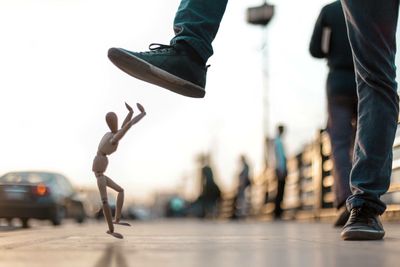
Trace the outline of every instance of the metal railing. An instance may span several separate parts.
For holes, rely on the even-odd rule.
[[[320,130],[312,142],[304,146],[303,150],[298,154],[288,159],[288,174],[286,182],[284,198],[282,206],[284,210],[283,219],[312,220],[328,220],[337,215],[334,206],[334,196],[333,162],[331,158],[331,149],[329,137],[325,130]],[[251,215],[261,219],[271,219],[274,211],[274,200],[276,195],[277,185],[276,178],[273,170],[267,167],[255,180],[252,190],[252,211]],[[391,185],[387,193],[380,198],[387,204],[387,210],[383,216],[385,220],[400,219],[400,128],[399,126],[393,148],[393,171],[391,181]]]

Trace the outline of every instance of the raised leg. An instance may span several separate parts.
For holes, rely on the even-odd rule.
[[[179,7],[174,20],[174,29],[176,36],[171,41],[172,44],[181,41],[185,42],[195,49],[199,56],[206,62],[209,57],[213,54],[212,43],[218,31],[220,23],[224,14],[228,0],[182,0]]]

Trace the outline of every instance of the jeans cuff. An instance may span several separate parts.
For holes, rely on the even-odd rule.
[[[365,207],[372,210],[378,214],[380,215],[383,214],[386,209],[386,207],[385,205],[383,206],[368,200],[364,199],[359,196],[355,195],[352,195],[347,199],[346,204],[348,211],[350,211],[354,208]]]
[[[175,44],[179,41],[183,41],[192,47],[198,54],[202,59],[205,63],[212,55],[213,53],[212,49],[211,51],[205,47],[204,46],[202,42],[194,38],[191,38],[183,36],[176,36],[171,40],[170,45]]]

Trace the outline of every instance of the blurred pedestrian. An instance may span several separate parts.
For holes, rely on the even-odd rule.
[[[287,169],[287,160],[283,142],[283,135],[285,131],[284,125],[279,125],[277,128],[277,135],[274,139],[275,165],[275,171],[277,182],[277,191],[275,199],[274,218],[277,219],[281,219],[283,210],[282,209],[282,203],[284,195],[284,192],[287,174],[288,174]]]
[[[326,58],[328,63],[329,71],[326,84],[326,90],[328,113],[328,132],[330,137],[332,149],[332,159],[334,163],[333,178],[334,176],[335,207],[339,210],[339,215],[334,224],[336,226],[344,226],[348,219],[350,214],[346,208],[346,200],[351,194],[349,178],[352,164],[352,155],[354,143],[356,127],[357,107],[357,98],[354,68],[352,54],[348,38],[345,20],[341,3],[337,0],[323,7],[316,22],[310,44],[310,52],[313,57],[320,58]]]
[[[235,218],[241,218],[247,215],[248,211],[247,209],[248,205],[247,198],[248,200],[248,187],[249,189],[251,184],[250,173],[250,168],[246,158],[245,155],[241,155],[240,158],[240,165],[241,163],[240,171],[238,175],[238,182],[237,193],[235,199],[235,215],[234,213]]]
[[[218,185],[216,184],[213,171],[210,165],[210,159],[209,155],[201,155],[199,160],[201,165],[201,190],[200,199],[202,204],[204,217],[212,218],[216,217],[218,210],[218,204],[221,197],[221,192]]]

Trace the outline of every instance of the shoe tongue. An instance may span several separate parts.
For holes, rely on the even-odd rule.
[[[377,215],[377,212],[369,207],[367,207],[363,206],[363,207],[358,208],[358,213],[361,213],[367,216],[373,216]]]
[[[190,51],[191,47],[185,43],[183,42],[177,42],[171,45],[173,46],[173,47],[178,50]]]

